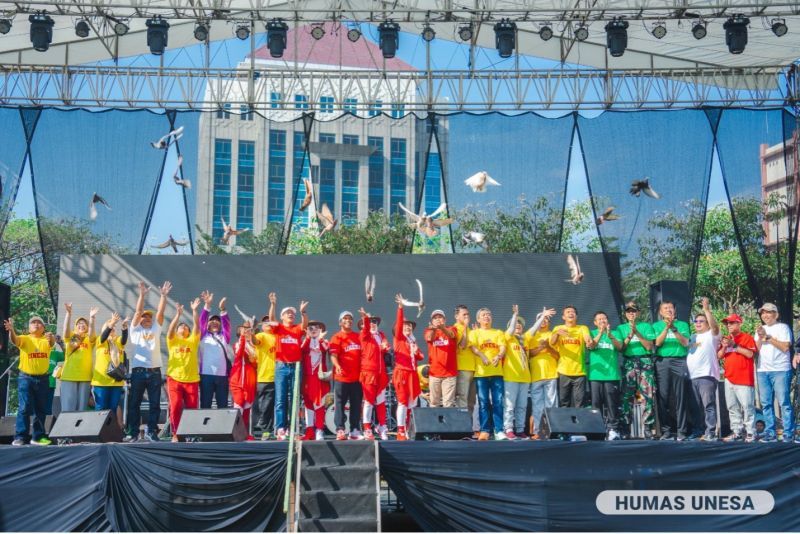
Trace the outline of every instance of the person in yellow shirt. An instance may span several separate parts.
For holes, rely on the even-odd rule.
[[[574,306],[569,305],[563,309],[562,316],[564,324],[557,326],[551,334],[550,343],[559,353],[558,370],[559,406],[581,408],[584,404],[586,393],[585,351],[587,344],[592,340],[587,326],[577,324],[578,311]]]
[[[531,374],[531,388],[532,408],[531,439],[539,440],[538,432],[542,416],[546,408],[553,408],[558,406],[558,398],[557,369],[559,354],[550,344],[550,340],[552,333],[550,329],[550,319],[555,313],[555,309],[546,309],[536,317],[542,319],[537,331],[531,335],[526,344],[528,351]]]
[[[458,372],[456,384],[456,408],[466,408],[469,414],[473,415],[477,397],[476,388],[474,380],[475,362],[475,357],[469,345],[469,330],[470,315],[467,306],[459,304],[455,308],[455,321],[454,326],[457,332],[456,340],[457,358],[457,368]],[[473,429],[477,435],[478,428],[476,425]]]
[[[503,371],[503,361],[507,350],[505,334],[502,330],[492,328],[492,312],[487,308],[481,308],[477,313],[478,328],[470,331],[469,343],[472,351],[476,358],[474,374],[478,398],[480,426],[479,440],[488,440],[493,429],[495,440],[503,440],[507,438],[503,430],[503,400],[504,394]]]
[[[38,316],[32,316],[28,324],[29,335],[17,335],[11,318],[4,321],[4,326],[9,335],[9,339],[19,350],[19,374],[17,382],[19,407],[16,420],[15,435],[12,445],[17,446],[24,445],[29,438],[32,445],[50,445],[51,441],[47,437],[44,429],[47,407],[49,385],[48,372],[50,351],[55,343],[55,338],[52,333],[45,333],[44,321]],[[31,415],[34,415],[32,436],[30,432]]]
[[[181,320],[184,308],[182,304],[176,304],[176,314],[168,328],[167,335],[168,360],[167,373],[167,387],[169,402],[169,416],[173,442],[179,441],[178,430],[181,417],[184,409],[197,409],[199,404],[199,386],[200,378],[199,371],[198,350],[200,340],[198,310],[200,299],[196,297],[190,304],[192,311],[192,326],[190,332],[189,325]]]
[[[120,315],[114,312],[109,320],[103,324],[101,334],[95,345],[95,359],[91,383],[95,401],[95,410],[113,410],[115,414],[123,391],[124,382],[115,380],[107,374],[109,364],[113,362],[116,367],[125,360],[124,348],[127,342],[129,320],[127,316],[121,325],[122,333],[119,337],[116,331],[116,325],[120,320]]]
[[[65,412],[86,410],[88,406],[93,370],[93,349],[96,341],[95,318],[99,310],[97,307],[90,308],[89,319],[78,317],[71,329],[72,319],[72,302],[64,304],[66,311],[62,336],[66,344],[65,360],[61,376],[61,410]]]
[[[261,440],[269,440],[273,432],[274,418],[275,386],[275,369],[276,337],[272,334],[268,315],[261,318],[261,332],[255,335],[253,342],[255,346],[258,364],[257,369],[256,413],[253,414],[253,420],[256,428],[262,431]]]

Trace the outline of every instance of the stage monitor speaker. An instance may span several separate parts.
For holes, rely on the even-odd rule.
[[[587,440],[604,440],[606,436],[606,427],[601,412],[597,410],[585,408],[546,408],[541,420],[541,436],[545,439],[557,439],[568,440],[572,436],[585,436]]]
[[[465,408],[437,408],[428,407],[424,408],[416,408],[412,411],[416,440],[436,439],[449,440],[458,440],[472,435],[472,418]]]
[[[682,321],[690,322],[691,306],[688,281],[677,281],[663,280],[650,285],[650,300],[651,322],[655,322],[659,320],[658,309],[660,302],[666,300],[674,303],[676,310],[676,318]]]
[[[96,411],[61,412],[54,424],[49,436],[52,440],[76,443],[81,442],[121,442],[124,434],[117,421],[116,411],[103,410]]]
[[[236,409],[196,409],[183,410],[177,433],[180,438],[187,441],[222,442],[236,441],[241,442],[247,438],[247,430],[244,425],[240,411]]]
[[[7,416],[0,418],[0,444],[11,444],[16,434],[16,416]],[[49,433],[53,425],[53,415],[47,415],[45,421],[45,432]],[[31,424],[34,418],[31,415]]]

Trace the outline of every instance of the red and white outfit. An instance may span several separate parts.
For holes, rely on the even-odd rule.
[[[363,323],[360,335],[361,346],[362,350],[360,380],[363,392],[362,422],[365,432],[365,436],[370,438],[373,407],[376,411],[381,434],[386,432],[386,387],[389,381],[384,359],[384,355],[387,351],[381,347],[388,345],[385,335],[380,331],[375,334],[371,334],[371,320],[368,316],[363,319]]]
[[[301,344],[302,364],[302,396],[305,409],[306,432],[305,439],[310,440],[315,439],[315,428],[318,439],[322,439],[322,434],[325,422],[325,415],[324,398],[330,390],[330,383],[319,378],[319,373],[328,371],[326,358],[328,353],[329,343],[324,339],[308,337]]]
[[[254,346],[241,335],[234,347],[234,359],[229,380],[229,386],[234,407],[239,409],[242,413],[245,426],[249,431],[249,425],[251,409],[256,395],[257,365]]]
[[[404,439],[407,420],[421,390],[418,375],[416,369],[416,362],[421,360],[425,357],[419,349],[416,339],[413,335],[407,336],[403,334],[404,315],[403,307],[399,305],[396,318],[393,344],[395,360],[392,380],[398,404],[396,413],[398,428],[398,439]]]

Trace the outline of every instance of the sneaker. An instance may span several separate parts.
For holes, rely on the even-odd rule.
[[[379,436],[380,440],[384,441],[388,441],[389,440],[388,431],[387,427],[385,425],[381,425],[378,430],[379,430]]]
[[[315,434],[315,438],[313,438],[317,441],[324,441],[325,437],[324,431],[321,429],[316,429]]]
[[[688,438],[687,437],[685,434],[681,434],[679,433],[676,438],[676,441],[679,442],[687,441]]]
[[[515,433],[516,438],[521,440],[525,440],[529,439],[529,437],[524,431]]]
[[[368,440],[374,440],[375,438],[371,428],[368,428],[363,431],[363,439]]]
[[[178,443],[179,441],[179,437],[177,435],[173,435],[171,438],[171,442],[174,443]]]
[[[502,432],[497,432],[494,434],[494,438],[496,441],[507,440],[509,439],[505,432],[501,431]]]
[[[672,433],[667,431],[667,432],[662,433],[661,437],[658,439],[663,440],[672,440],[673,438]]]
[[[723,442],[729,442],[742,441],[744,436],[740,436],[742,435],[735,433],[733,433],[729,435],[722,439]]]
[[[619,433],[612,429],[608,432],[607,440],[611,441],[620,440],[621,438],[619,434]]]
[[[39,439],[31,441],[31,445],[40,446],[48,446],[52,444],[52,442],[47,436],[43,436],[39,438]]]
[[[152,442],[158,442],[161,440],[160,439],[156,433],[153,433],[147,432],[144,437],[145,441]]]
[[[270,432],[263,432],[261,436],[261,440],[263,441],[267,441],[271,439],[272,437]]]
[[[253,435],[249,435],[246,437],[246,441],[255,441],[255,437]]]
[[[277,440],[281,441],[285,441],[287,438],[287,433],[285,429],[281,428],[279,429],[278,429],[276,434],[277,436]]]
[[[744,437],[744,442],[749,443],[751,443],[755,441],[756,439],[754,435],[752,434],[747,434],[745,438]]]
[[[480,438],[480,432],[476,431],[475,431],[472,436],[472,439],[475,440],[479,440]]]
[[[506,438],[509,440],[515,440],[519,439],[516,435],[512,430],[509,430],[505,432]]]
[[[138,441],[139,439],[138,435],[127,435],[123,438],[123,442],[128,443],[133,443]]]
[[[361,440],[365,439],[365,437],[360,430],[356,429],[350,432],[349,439],[354,440]]]
[[[347,437],[345,431],[342,429],[338,430],[337,431],[336,436],[336,440],[347,440]]]
[[[404,441],[408,440],[408,437],[405,431],[406,430],[401,429],[397,431],[396,440],[399,441]]]
[[[800,436],[796,435],[793,441],[796,444],[800,444]]]
[[[480,441],[485,441],[489,440],[490,435],[489,432],[480,432],[477,439]]]
[[[717,437],[715,435],[711,434],[706,434],[700,438],[700,441],[709,442],[715,442],[717,441]]]
[[[760,442],[765,443],[773,443],[777,441],[777,438],[773,435],[763,435],[760,440]]]
[[[307,441],[311,441],[315,440],[315,429],[312,427],[308,427],[303,435],[300,439],[300,440]]]
[[[13,446],[24,446],[25,444],[25,440],[21,438],[17,438],[13,440],[12,445]]]
[[[785,443],[793,443],[794,440],[789,436],[785,436],[783,440],[781,440]],[[32,443],[33,445],[33,442]]]

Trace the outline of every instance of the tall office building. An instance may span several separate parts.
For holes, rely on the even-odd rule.
[[[205,99],[221,103],[217,113],[201,114],[196,224],[217,239],[222,236],[222,220],[258,233],[269,223],[283,223],[292,205],[293,189],[299,178],[311,178],[319,206],[325,203],[345,226],[365,219],[369,211],[399,212],[399,202],[414,211],[426,176],[421,208],[430,213],[442,200],[441,167],[447,144],[447,120],[439,117],[437,126],[439,143],[430,142],[430,123],[405,112],[405,102],[416,96],[416,88],[402,96],[385,81],[376,81],[376,70],[404,71],[414,69],[398,58],[384,60],[380,49],[364,37],[354,43],[347,39],[345,29],[329,27],[322,40],[314,40],[308,26],[287,32],[287,47],[280,59],[272,59],[267,46],[257,49],[238,66],[258,73],[251,87],[235,83],[225,86],[209,83]],[[268,110],[263,118],[245,109],[234,109],[224,102],[239,100],[248,89],[263,99]],[[304,226],[314,223],[314,208],[301,212],[298,208],[306,192],[302,179],[295,197],[294,224]],[[306,152],[306,134],[303,118],[313,100],[317,105]],[[341,102],[324,88],[341,83],[353,88],[340,91]],[[359,102],[361,91],[354,79],[370,87],[368,102]],[[346,79],[336,74],[343,70],[349,71]],[[297,75],[284,74],[294,68]],[[356,74],[364,71],[363,80]]]
[[[764,144],[760,145],[761,172],[761,199],[765,209],[769,209],[770,200],[778,202],[777,207],[769,211],[781,213],[782,217],[778,218],[776,213],[769,220],[765,219],[762,224],[765,236],[765,244],[769,247],[774,246],[777,242],[786,240],[789,236],[789,221],[796,222],[800,181],[800,167],[798,163],[797,140],[797,132],[794,136],[781,143],[771,146]]]

